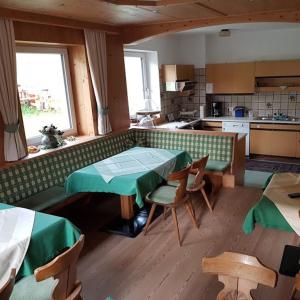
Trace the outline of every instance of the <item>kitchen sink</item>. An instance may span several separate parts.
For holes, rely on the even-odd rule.
[[[299,118],[291,117],[281,118],[271,117],[263,116],[261,117],[257,117],[254,119],[259,120],[274,121],[280,121],[284,122],[285,121],[294,122],[298,122],[299,120]]]

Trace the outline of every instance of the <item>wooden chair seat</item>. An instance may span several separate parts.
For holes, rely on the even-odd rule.
[[[25,277],[16,283],[13,290],[10,300],[22,300],[26,299],[35,300],[52,300],[52,293],[58,280],[54,280],[53,278],[49,278],[40,282],[37,282],[34,276],[34,275],[26,277]]]
[[[171,186],[165,185],[166,186],[161,186],[147,196],[149,202],[150,200],[151,202],[163,205],[172,205],[173,201],[174,203],[174,198],[176,194],[176,188],[175,186]]]
[[[152,205],[148,219],[145,227],[144,234],[146,234],[152,219],[155,210],[157,205],[164,206],[164,216],[165,218],[166,209],[171,207],[173,219],[175,225],[179,246],[181,246],[180,234],[179,231],[177,217],[176,208],[184,205],[194,224],[197,229],[198,225],[195,216],[193,207],[186,190],[190,167],[188,167],[180,171],[173,173],[168,176],[168,181],[180,181],[176,186],[164,185],[159,187],[154,191],[149,193],[146,197],[146,201],[152,203]]]

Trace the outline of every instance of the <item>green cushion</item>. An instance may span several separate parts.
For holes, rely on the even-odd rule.
[[[189,174],[188,179],[187,185],[187,189],[191,188],[192,187],[195,180],[195,175],[193,174]],[[167,184],[171,186],[178,187],[180,183],[179,181],[175,180],[173,181],[167,181]]]
[[[176,187],[167,185],[163,185],[158,188],[147,197],[152,201],[156,203],[166,204],[170,204],[174,202],[174,200],[176,192]]]
[[[10,300],[50,300],[52,299],[51,295],[54,288],[57,280],[55,280],[52,278],[47,279],[39,282],[36,281],[34,276],[33,275],[31,276],[25,277],[16,283],[13,290]]]
[[[209,159],[206,166],[206,170],[211,171],[223,171],[228,168],[228,167],[230,164],[230,162],[226,161],[210,160]]]
[[[66,194],[63,186],[54,186],[34,195],[27,198],[18,202],[17,201],[17,206],[25,208],[32,209],[38,211],[42,211],[48,208],[52,207],[61,202],[62,202],[68,198],[70,197]]]

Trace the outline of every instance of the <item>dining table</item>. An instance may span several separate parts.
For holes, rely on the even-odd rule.
[[[143,200],[147,193],[152,191],[167,178],[168,174],[186,167],[192,160],[191,156],[184,150],[164,149],[145,147],[133,147],[123,152],[77,170],[69,175],[65,182],[65,187],[66,193],[70,194],[82,192],[110,193],[120,195],[121,211],[121,219],[124,221],[132,221],[136,227],[136,224],[141,221],[141,216],[135,216],[134,203],[141,209],[145,206]]]
[[[17,275],[17,279],[33,274],[35,269],[46,264],[66,249],[74,245],[80,237],[80,230],[68,220],[62,217],[47,214],[39,212],[34,212],[34,219],[29,244],[23,261]],[[14,206],[2,203],[0,203],[0,211],[16,208]]]
[[[243,231],[247,234],[253,233],[256,224],[260,224],[263,228],[272,228],[291,232],[295,232],[298,236],[299,234],[300,217],[299,219],[300,202],[300,198],[290,199],[287,194],[300,191],[300,175],[293,173],[277,173],[269,177],[265,185],[265,189],[259,201],[248,211],[243,224]]]

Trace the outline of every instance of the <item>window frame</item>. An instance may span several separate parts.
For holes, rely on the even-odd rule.
[[[77,123],[76,118],[74,101],[72,85],[71,78],[69,61],[67,48],[43,46],[36,46],[16,45],[16,53],[33,53],[48,54],[46,53],[53,54],[60,54],[61,56],[62,67],[64,78],[64,84],[66,93],[68,112],[69,117],[71,125],[71,128],[65,129],[67,128],[59,128],[59,130],[64,131],[65,136],[73,135],[77,135]],[[26,137],[27,144],[32,145],[39,145],[41,141],[42,134],[37,134],[36,136],[28,138]],[[17,60],[16,62],[16,69],[17,67]]]
[[[146,53],[137,51],[131,51],[125,50],[124,53],[124,60],[126,56],[127,57],[139,57],[141,58],[142,68],[143,85],[143,89],[144,99],[150,99],[150,92],[149,85],[150,87],[149,81],[147,69],[147,60]]]

